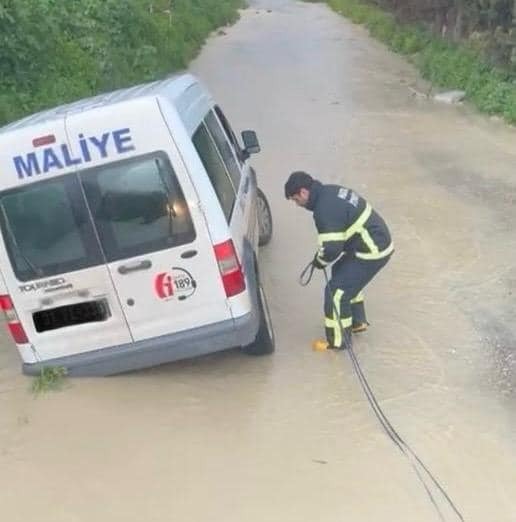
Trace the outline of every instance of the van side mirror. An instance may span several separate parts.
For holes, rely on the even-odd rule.
[[[246,130],[241,133],[244,146],[244,152],[248,155],[260,152],[261,149],[259,143],[257,136],[255,131],[250,130]]]

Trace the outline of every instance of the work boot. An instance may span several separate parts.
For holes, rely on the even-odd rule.
[[[321,339],[314,340],[312,343],[312,349],[315,351],[340,350],[349,349],[347,348],[352,348],[351,328],[345,328],[343,331],[343,341],[341,346],[337,347],[330,344],[327,340]]]
[[[352,326],[352,333],[358,333],[366,331],[369,325],[369,323],[365,322],[361,322],[359,323],[354,323]]]
[[[318,351],[320,352],[330,350],[337,350],[344,349],[344,345],[340,348],[334,346],[330,344],[327,340],[321,339],[317,339],[312,342],[312,348],[314,351]]]
[[[317,339],[312,342],[312,349],[315,351],[319,351],[321,352],[330,349],[330,346],[327,340],[321,339]]]

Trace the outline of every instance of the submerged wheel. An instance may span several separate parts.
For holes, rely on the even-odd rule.
[[[246,346],[242,347],[243,352],[250,355],[264,355],[272,353],[275,349],[275,340],[273,327],[264,291],[259,281],[257,281],[258,289],[258,303],[260,320],[258,332],[254,341],[254,342]]]
[[[269,204],[265,195],[259,187],[257,190],[257,212],[258,216],[259,238],[259,246],[263,246],[269,243],[272,237],[273,227],[272,215]]]

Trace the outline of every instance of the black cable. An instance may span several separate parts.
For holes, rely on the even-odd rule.
[[[449,496],[441,485],[418,456],[396,431],[379,406],[373,393],[362,371],[352,347],[349,352],[353,365],[368,399],[382,425],[389,435],[407,457],[410,461],[409,453],[415,459],[416,463],[420,465],[422,469],[441,493],[462,522],[464,520],[461,514]],[[421,479],[419,470],[411,460],[411,464],[420,478],[431,499],[433,498],[427,487],[426,483]],[[440,510],[435,506],[438,511]]]
[[[464,518],[442,486],[418,456],[396,431],[380,407],[361,368],[352,346],[346,346],[346,350],[349,354],[353,367],[370,405],[383,428],[389,437],[404,455],[410,463],[427,494],[432,504],[436,510],[441,520],[446,521],[424,477],[428,477],[444,498],[460,520],[464,522]],[[306,286],[311,280],[314,270],[312,263],[310,262],[303,271],[299,279],[300,284]],[[341,330],[341,336],[345,340],[335,304],[333,304],[335,316],[338,325]],[[326,270],[324,270],[324,274],[326,282],[331,294],[333,294]],[[308,278],[305,277],[308,272]]]
[[[387,434],[409,461],[429,497],[441,520],[445,522],[445,519],[419,469],[412,461],[409,454],[414,454],[408,446],[398,434],[387,419],[379,406],[373,393],[365,377],[362,372],[357,359],[352,348],[348,349],[353,365],[365,394],[377,418]],[[423,467],[433,481],[431,473]],[[441,489],[439,485],[436,486]],[[444,493],[446,497],[448,496]]]
[[[383,412],[376,399],[362,370],[351,345],[347,347],[355,371],[366,396],[376,416],[384,429],[393,442],[397,445],[401,452],[406,456],[427,493],[441,520],[445,520],[439,507],[421,473],[422,469],[442,494],[450,506],[462,522],[464,522],[462,515],[442,486],[408,444],[402,438],[397,432]],[[342,339],[345,339],[335,304],[333,305],[336,320],[341,330]],[[324,278],[332,296],[333,294],[326,270],[324,270]],[[417,463],[422,467],[419,470]],[[410,457],[414,457],[415,463]]]
[[[312,278],[315,268],[312,261],[310,261],[302,271],[300,275],[298,280],[300,285],[303,286],[307,286],[310,282]]]

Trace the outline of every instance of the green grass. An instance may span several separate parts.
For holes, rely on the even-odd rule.
[[[235,22],[238,18],[238,8],[243,7],[245,0],[116,0],[90,0],[83,2],[64,0],[8,0],[0,3],[0,125],[40,110],[104,92],[162,78],[177,70],[183,69],[199,51],[208,35],[217,28]]]
[[[62,389],[67,373],[65,368],[61,367],[46,367],[41,370],[40,375],[33,379],[31,388],[33,393],[38,394],[50,391],[56,391]]]
[[[336,11],[354,22],[365,26],[373,37],[384,43],[392,50],[408,57],[418,68],[424,78],[441,88],[465,90],[467,98],[481,111],[490,114],[502,116],[508,122],[512,124],[516,123],[516,79],[512,78],[508,72],[501,71],[489,66],[479,53],[463,45],[456,45],[436,37],[421,27],[398,23],[392,14],[357,0],[326,0],[327,4]]]

